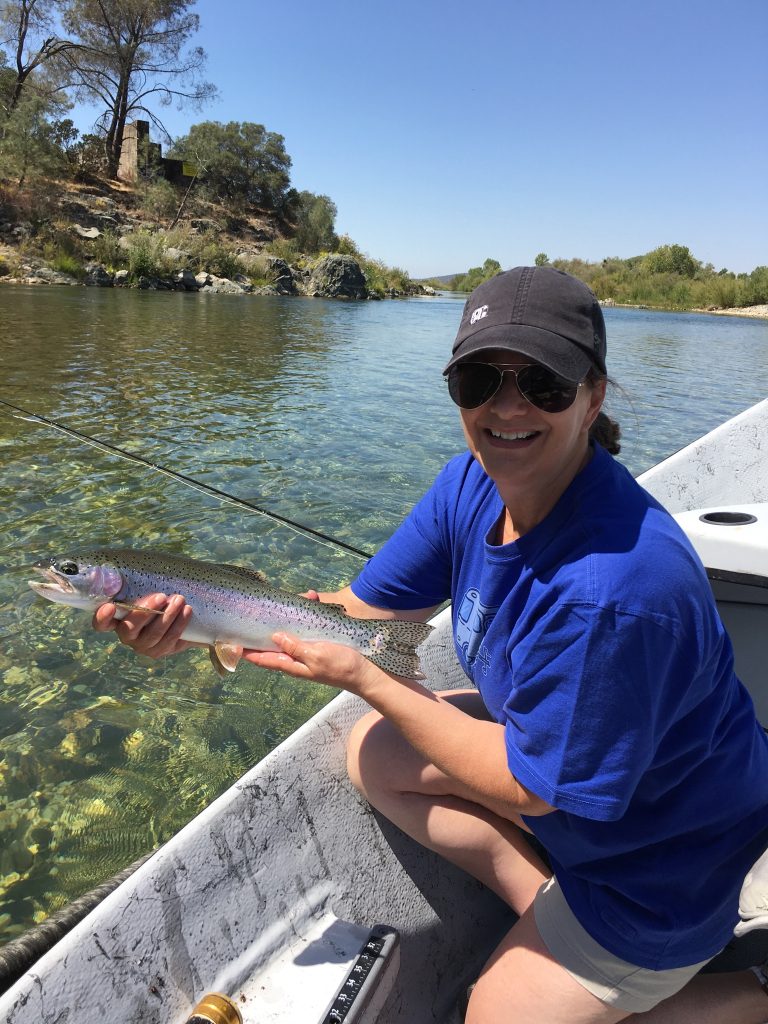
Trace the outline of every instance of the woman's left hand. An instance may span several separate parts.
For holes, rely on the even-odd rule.
[[[311,680],[359,694],[372,672],[381,672],[359,652],[344,645],[327,641],[305,641],[286,633],[275,633],[271,639],[281,650],[277,652],[245,651],[243,658],[262,668],[281,671],[298,678]]]

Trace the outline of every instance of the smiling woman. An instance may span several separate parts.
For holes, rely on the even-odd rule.
[[[480,694],[442,695],[439,712],[409,688],[407,694],[365,678],[354,688],[377,710],[357,724],[350,742],[350,777],[372,804],[418,841],[480,878],[521,916],[490,959],[471,993],[466,1019],[473,1024],[497,1020],[612,1023],[638,1013],[657,1024],[685,1021],[703,991],[697,972],[730,940],[744,876],[768,841],[768,746],[745,690],[734,674],[732,653],[701,564],[669,515],[590,437],[604,399],[606,339],[601,309],[585,285],[551,268],[518,268],[481,285],[469,298],[447,370],[450,395],[459,406],[469,453],[449,464],[411,516],[351,585],[355,595],[374,607],[415,608],[452,596],[458,657]],[[755,982],[747,974],[722,986],[713,1022],[763,1021],[767,1007]],[[734,793],[729,780],[755,758],[763,767]],[[554,874],[524,840],[532,831],[550,856]],[[730,839],[716,854],[698,839],[702,831]],[[301,662],[305,657],[286,637],[284,651]],[[643,867],[653,857],[654,878]]]

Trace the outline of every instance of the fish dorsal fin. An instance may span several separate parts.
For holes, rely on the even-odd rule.
[[[234,643],[223,641],[217,641],[209,647],[209,656],[212,664],[217,672],[222,678],[226,678],[227,674],[235,671],[242,656],[243,652],[243,646]]]
[[[262,584],[270,584],[267,578],[261,571],[237,565],[221,563],[219,563],[218,567],[249,579],[254,580]]]

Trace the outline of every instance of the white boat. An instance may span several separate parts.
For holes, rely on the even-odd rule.
[[[461,996],[512,919],[510,910],[474,880],[411,841],[372,810],[347,781],[344,766],[345,739],[355,720],[368,709],[361,700],[343,693],[258,764],[134,872],[0,996],[0,1020],[13,1024],[100,1024],[104,1021],[182,1023],[205,992],[220,992],[232,997],[245,1024],[331,1024],[460,1023]],[[737,672],[752,692],[762,724],[768,721],[768,399],[747,410],[642,475],[639,481],[677,517],[705,563],[725,622],[735,643]],[[468,685],[453,652],[450,618],[446,611],[435,617],[436,630],[420,651],[429,685],[442,689]],[[728,970],[758,962],[768,953],[768,930],[755,930],[739,940],[713,964]]]

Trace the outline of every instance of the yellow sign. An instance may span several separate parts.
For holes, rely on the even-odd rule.
[[[183,162],[182,167],[182,172],[184,176],[192,178],[197,176],[198,172],[198,167],[191,163]]]

